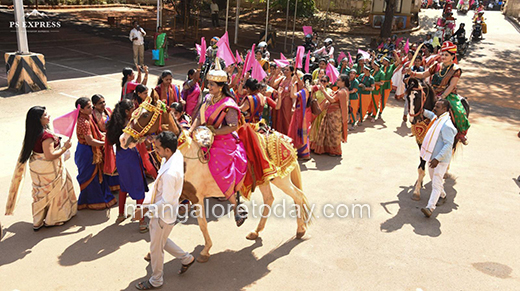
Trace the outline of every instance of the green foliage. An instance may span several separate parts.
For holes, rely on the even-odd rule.
[[[313,0],[298,0],[297,11],[297,16],[304,17],[311,17],[316,11],[315,1]],[[271,8],[277,9],[283,11],[285,11],[287,6],[287,0],[273,0],[271,3]],[[295,1],[291,0],[290,2],[289,0],[289,13],[294,16],[295,5]]]

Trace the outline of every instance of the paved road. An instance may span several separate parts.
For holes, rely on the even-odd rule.
[[[500,14],[488,14],[490,33],[467,60],[460,62],[465,72],[461,81],[461,91],[474,100],[469,137],[471,144],[463,149],[451,165],[451,178],[446,180],[447,202],[428,220],[418,210],[426,204],[431,186],[427,178],[420,203],[409,199],[416,176],[418,152],[408,125],[401,123],[402,103],[392,100],[383,120],[351,132],[348,143],[343,145],[343,159],[317,156],[302,165],[305,192],[311,202],[316,204],[316,218],[304,240],[293,240],[297,224],[291,219],[271,218],[261,240],[247,241],[244,237],[259,219],[251,218],[238,230],[231,218],[210,218],[209,227],[213,240],[212,256],[208,264],[196,264],[182,277],[175,275],[181,263],[167,255],[165,284],[169,288],[196,290],[265,290],[274,289],[301,290],[467,290],[513,290],[518,288],[520,264],[518,259],[519,223],[517,212],[520,201],[520,183],[514,180],[520,174],[517,132],[520,124],[520,108],[498,102],[519,102],[515,98],[487,88],[507,74],[512,89],[518,81],[515,71],[519,34]],[[31,230],[31,184],[27,176],[15,216],[0,216],[6,233],[0,243],[0,280],[3,290],[134,290],[133,285],[152,271],[142,257],[147,252],[149,236],[137,233],[137,223],[114,224],[117,208],[104,211],[82,211],[64,226],[43,229],[36,233]],[[54,117],[71,111],[75,97],[102,93],[111,106],[118,99],[120,90],[120,70],[130,62],[130,48],[124,42],[110,41],[64,28],[63,35],[76,35],[65,42],[64,37],[36,39],[31,43],[32,50],[46,53],[51,90],[0,99],[0,134],[5,140],[0,145],[0,194],[0,209],[4,209],[10,178],[23,137],[25,114],[32,105],[43,104]],[[199,254],[203,240],[197,225],[193,221],[175,227],[170,237],[185,250]],[[321,210],[328,203],[336,205],[366,204],[370,206],[371,218],[325,218]],[[181,77],[191,66],[186,59],[173,58],[168,65]],[[465,78],[479,59],[488,78]],[[73,161],[65,163],[73,177],[78,173]],[[275,204],[283,203],[284,196],[275,189]],[[12,50],[12,43],[0,42],[0,50]],[[470,96],[473,91],[484,92],[486,99]],[[512,55],[510,61],[485,57]],[[256,192],[253,202],[260,203],[260,195]],[[345,215],[345,208],[340,208],[340,215]],[[502,66],[494,67],[499,60]]]

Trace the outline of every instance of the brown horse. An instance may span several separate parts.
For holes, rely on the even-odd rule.
[[[122,148],[134,147],[137,142],[146,136],[166,130],[172,132],[178,136],[179,143],[178,148],[184,156],[185,166],[185,186],[195,189],[196,199],[191,199],[194,206],[199,226],[205,239],[205,246],[198,259],[199,262],[207,262],[210,256],[209,250],[213,245],[208,231],[204,205],[204,197],[225,197],[213,178],[208,166],[204,161],[203,152],[199,145],[181,128],[171,113],[167,112],[166,106],[154,95],[153,99],[149,97],[134,113],[131,120],[120,139]],[[294,152],[291,167],[290,175],[278,176],[266,183],[259,186],[265,204],[271,208],[274,198],[269,184],[273,184],[293,199],[298,211],[296,238],[301,239],[304,235],[312,215],[305,195],[302,190],[301,172]],[[245,238],[253,240],[259,237],[259,233],[264,229],[270,209],[264,207],[261,219],[256,229],[250,232]]]
[[[430,120],[424,117],[424,110],[432,111],[437,100],[435,94],[431,85],[427,84],[416,78],[410,78],[407,85],[406,97],[408,101],[410,120],[412,127],[412,134],[416,137],[416,141],[420,150]],[[425,169],[426,161],[420,158],[420,163],[418,169],[418,177],[412,197],[413,200],[420,200],[420,191],[423,185],[423,180],[426,174]],[[469,104],[465,98],[461,98],[461,101],[465,109],[467,117],[469,115],[470,109]],[[460,141],[455,139],[453,146],[453,152],[455,152],[456,147]]]

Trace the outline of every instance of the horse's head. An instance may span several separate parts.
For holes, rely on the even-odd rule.
[[[432,99],[434,94],[433,91],[429,85],[424,83],[416,78],[409,78],[407,84],[407,88],[406,97],[408,100],[408,106],[410,118],[410,123],[414,124],[424,119],[423,115],[424,109],[432,110],[434,108],[429,106],[432,104]]]
[[[145,139],[149,135],[160,133],[167,126],[169,114],[165,103],[159,100],[157,93],[153,89],[152,96],[143,101],[140,105],[132,114],[131,120],[123,131],[123,133],[120,137],[120,141],[122,149],[133,148],[138,143]]]

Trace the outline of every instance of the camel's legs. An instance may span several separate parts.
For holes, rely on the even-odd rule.
[[[209,234],[207,226],[207,221],[205,215],[204,197],[199,197],[199,203],[194,205],[197,219],[199,227],[203,234],[205,242],[205,246],[201,252],[199,257],[197,260],[202,263],[207,262],[210,256],[209,251],[212,246],[212,242]]]
[[[302,237],[306,230],[306,222],[303,218],[308,216],[304,216],[302,212],[308,210],[304,206],[304,198],[303,200],[304,193],[299,189],[293,185],[290,179],[289,175],[283,178],[276,178],[271,181],[271,183],[280,189],[285,193],[291,197],[292,197],[295,203],[299,208],[300,213],[298,214],[297,221],[298,228],[297,229],[297,236]]]
[[[245,238],[252,240],[258,238],[259,234],[265,227],[266,222],[268,217],[267,216],[270,212],[271,207],[274,200],[274,199],[270,185],[270,183],[267,183],[258,187],[261,191],[263,198],[264,205],[262,212],[262,216],[258,225],[256,229],[248,234]]]

